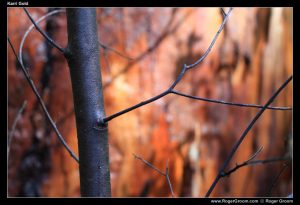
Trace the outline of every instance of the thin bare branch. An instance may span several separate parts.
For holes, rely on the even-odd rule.
[[[23,37],[22,38],[19,50],[19,58],[22,65],[23,65],[23,63],[22,52],[25,41],[27,37],[32,30],[37,25],[42,21],[55,14],[60,13],[65,13],[65,10],[63,9],[58,9],[60,10],[55,10],[50,12],[45,15],[44,15],[35,21],[34,20],[35,24],[32,24],[26,31]],[[129,57],[118,51],[110,47],[99,41],[99,45],[103,48],[105,55],[107,55],[106,51],[111,51],[120,56],[128,60],[134,60],[134,59]],[[30,15],[29,12],[28,14]],[[50,38],[49,35],[48,37]],[[107,63],[108,65],[108,62]]]
[[[60,52],[64,54],[65,53],[65,49],[64,49],[53,41],[38,25],[32,17],[26,8],[23,8],[29,18],[34,25],[35,27],[40,33],[53,47],[57,48]]]
[[[223,18],[225,18],[227,14],[226,13],[222,7],[221,8],[220,7]]]
[[[222,175],[222,177],[228,176],[233,172],[242,167],[248,165],[249,162],[255,158],[256,158],[257,155],[262,151],[263,147],[262,145],[252,156],[241,164],[237,164],[236,162],[236,166],[232,169],[227,172],[223,172]]]
[[[263,108],[263,106],[261,105],[254,104],[236,103],[232,102],[228,102],[221,100],[217,100],[206,98],[198,97],[182,93],[178,91],[172,90],[171,93],[188,98],[197,100],[210,102],[212,103],[223,104],[232,106],[247,107],[259,108]],[[268,106],[267,109],[276,110],[284,110],[284,111],[288,110],[292,110],[292,108],[290,107],[276,107]]]
[[[105,123],[117,117],[133,110],[150,103],[159,99],[170,93],[169,90],[167,90],[162,93],[145,101],[143,101],[133,106],[123,110],[114,114],[109,116],[102,119],[102,122]]]
[[[234,172],[241,168],[245,166],[248,166],[258,164],[275,163],[273,162],[287,161],[291,160],[291,158],[287,156],[285,157],[278,157],[269,159],[259,160],[254,160],[262,150],[263,148],[263,146],[261,146],[251,157],[242,163],[240,164],[236,164],[236,166],[228,171],[227,172],[223,172],[222,177],[229,176]]]
[[[262,151],[263,147],[262,145],[249,159],[245,161],[246,163],[251,161],[252,160],[257,157],[258,154]]]
[[[278,174],[274,179],[268,191],[267,196],[270,196],[274,187],[275,187],[281,175],[289,164],[287,163],[286,162]]]
[[[169,88],[160,94],[145,101],[139,103],[133,106],[116,113],[110,116],[106,117],[102,119],[102,122],[105,123],[117,117],[133,110],[150,103],[159,99],[170,93],[172,93],[172,91],[179,82],[180,82],[184,75],[187,70],[192,68],[199,64],[202,60],[206,57],[213,46],[219,34],[222,30],[224,26],[226,21],[227,21],[228,17],[232,10],[232,8],[231,8],[228,13],[228,15],[224,19],[218,31],[210,45],[207,51],[201,56],[199,60],[198,60],[194,63],[190,65],[188,65],[184,64],[182,69],[180,73],[176,79]],[[167,31],[165,35],[167,35],[168,32]]]
[[[182,69],[178,76],[171,86],[170,86],[169,91],[171,94],[171,92],[179,82],[180,82],[187,70],[187,66],[188,65],[184,64]]]
[[[164,173],[159,169],[153,165],[152,164],[141,157],[133,153],[134,157],[139,160],[141,161],[148,166],[156,171],[161,175],[165,177],[166,177],[167,182],[172,196],[173,198],[175,195],[173,191],[172,185],[169,177],[169,169],[168,164],[169,160],[167,160],[166,165],[166,172]]]
[[[213,39],[210,45],[204,54],[194,63],[188,66],[187,65],[187,69],[190,69],[195,67],[201,63],[206,57],[208,55],[217,39],[223,28],[228,19],[229,16],[233,9],[234,8],[230,8],[225,17],[223,20],[223,21],[219,29]]]
[[[47,118],[55,132],[58,138],[63,145],[69,153],[73,159],[74,158],[78,163],[79,161],[79,160],[72,151],[67,144],[57,128],[56,125],[50,115],[36,87],[29,74],[25,68],[21,63],[11,42],[9,38],[8,37],[8,41],[18,62],[19,63],[26,78],[33,91],[36,96],[38,101],[42,108]]]
[[[124,58],[130,61],[135,60],[132,58],[127,56],[119,51],[116,50],[111,47],[108,46],[99,41],[98,40],[99,45],[104,49],[102,50],[107,50],[111,51],[116,54],[119,55],[119,56]]]
[[[167,160],[166,167],[166,177],[171,193],[173,198],[175,195],[173,191],[172,185],[169,177],[169,169],[168,164],[169,160]]]
[[[254,118],[253,118],[247,127],[242,134],[239,139],[234,145],[229,155],[222,166],[219,172],[208,191],[205,196],[205,197],[209,197],[214,188],[224,173],[225,168],[227,167],[230,161],[240,145],[251,129],[254,125],[255,123],[267,108],[276,98],[281,91],[286,87],[288,83],[292,80],[293,76],[290,76],[280,87],[270,98],[261,110],[260,109]]]
[[[241,164],[237,164],[235,167],[228,171],[223,173],[222,177],[228,176],[234,172],[242,167],[247,166],[259,164],[274,163],[274,162],[287,161],[291,160],[291,158],[289,157],[276,157],[278,158],[274,158],[262,160],[254,160],[246,162],[244,162]]]
[[[137,159],[141,161],[148,166],[156,171],[163,176],[166,176],[166,174],[164,173],[149,162],[144,159],[141,157],[133,153],[133,156]]]
[[[23,37],[22,38],[19,50],[19,58],[22,65],[24,66],[23,63],[22,52],[23,46],[27,37],[32,30],[35,26],[33,23],[26,31]],[[66,12],[62,9],[58,9],[60,10],[55,10],[50,12],[45,15],[44,15],[35,21],[36,24],[38,24],[42,21],[53,15],[61,12]]]
[[[18,111],[16,116],[13,122],[12,127],[9,133],[8,138],[8,148],[10,148],[11,143],[16,127],[17,124],[20,119],[23,112],[27,104],[27,103],[26,99],[22,104],[22,105]]]

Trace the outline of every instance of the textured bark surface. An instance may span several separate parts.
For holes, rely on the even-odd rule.
[[[109,143],[112,196],[170,196],[167,181],[160,175],[133,157],[132,153],[139,155],[164,171],[168,158],[171,181],[176,196],[188,196],[203,197],[211,184],[224,160],[232,147],[255,114],[258,109],[233,107],[188,99],[173,95],[169,95],[155,102],[121,116],[109,122]],[[129,61],[111,51],[100,48],[100,64],[104,86],[104,105],[106,114],[110,115],[160,93],[170,86],[184,63],[192,63],[204,53],[222,21],[220,10],[216,8],[184,8],[174,11],[169,8],[107,8],[97,10],[98,33],[101,42],[133,58],[137,57],[153,44],[158,43],[153,52],[149,52],[139,61]],[[210,53],[200,66],[189,71],[176,87],[179,91],[197,96],[243,103],[264,104],[285,79],[291,75],[293,70],[292,59],[292,10],[288,8],[235,8],[218,40]],[[14,134],[8,166],[8,192],[10,196],[79,196],[79,167],[59,143],[49,126],[21,72],[18,71],[12,52],[8,48],[8,128],[10,129],[16,114],[24,99],[28,100],[28,104]],[[34,30],[26,41],[23,53],[34,81],[37,85],[59,129],[73,150],[77,153],[77,140],[70,75],[66,60],[57,50],[46,46],[45,40]],[[292,141],[292,112],[267,110],[258,121],[241,145],[231,162],[230,168],[246,160],[261,146],[265,147],[257,158],[262,159],[283,156],[290,151],[288,144]],[[283,166],[283,161],[277,163],[244,167],[235,172],[228,178],[221,179],[211,196],[265,196],[274,179]],[[8,34],[17,49],[25,31],[30,24],[23,11],[17,7],[8,10]],[[62,46],[67,46],[66,16],[63,12],[41,23],[41,27],[51,33],[52,38]],[[292,173],[290,166],[282,173],[270,196],[286,196],[292,192]],[[271,106],[292,106],[292,84],[287,86]],[[46,13],[47,9],[29,9],[35,19]],[[161,35],[166,29],[174,30],[163,37]]]
[[[96,21],[96,8],[67,8],[68,41],[68,45],[65,56],[67,58],[70,69],[75,112],[76,116],[76,124],[78,141],[79,159],[81,196],[86,197],[110,197],[111,195],[108,140],[108,131],[107,124],[99,125],[99,120],[105,117],[103,93],[103,89],[100,68],[97,26]]]

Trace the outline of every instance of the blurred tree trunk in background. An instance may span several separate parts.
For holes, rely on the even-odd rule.
[[[241,108],[193,100],[173,95],[169,95],[153,103],[119,117],[109,122],[111,176],[112,196],[170,196],[167,181],[163,177],[134,158],[132,153],[136,153],[164,171],[168,159],[172,185],[177,196],[203,197],[208,189],[231,148],[257,111],[255,108]],[[99,39],[106,45],[132,58],[138,56],[162,38],[155,49],[139,61],[130,61],[107,49],[100,49],[104,88],[105,112],[109,115],[142,101],[163,91],[170,86],[184,63],[191,63],[201,56],[208,46],[222,21],[221,9],[213,8],[184,8],[180,9],[162,8],[106,8],[97,10],[98,14]],[[226,25],[211,52],[200,66],[189,71],[175,89],[196,96],[243,103],[264,104],[282,82],[292,74],[292,8],[235,8]],[[8,196],[80,196],[78,165],[60,144],[41,111],[33,94],[18,67],[10,49],[8,49],[8,128],[11,128],[14,118],[23,101],[27,100],[28,104],[17,127],[12,142],[8,165]],[[28,37],[23,50],[27,66],[61,132],[77,155],[77,140],[69,71],[66,60],[57,50],[47,45],[41,35],[34,31]],[[262,159],[282,156],[289,151],[287,145],[292,135],[292,112],[267,110],[245,139],[231,162],[230,168],[248,159],[261,146],[265,147],[257,158]],[[245,167],[220,181],[211,196],[265,196],[273,180],[282,167],[282,161],[271,164]],[[17,50],[23,35],[30,24],[23,10],[11,7],[8,12],[8,34]],[[66,20],[65,13],[59,13],[40,24],[60,46],[67,46]],[[284,172],[272,192],[272,196],[286,196],[292,192],[292,173],[290,165]],[[278,97],[272,106],[292,106],[292,87],[290,84]],[[34,8],[29,10],[36,19],[49,11],[44,8]],[[164,36],[160,35],[167,29],[172,30]],[[127,67],[126,72],[121,71]]]

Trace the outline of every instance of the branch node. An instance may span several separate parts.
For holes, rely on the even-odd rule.
[[[108,124],[108,123],[104,121],[104,118],[98,118],[96,122],[97,127],[102,129],[107,128]]]
[[[63,53],[64,57],[68,60],[71,58],[72,54],[68,46],[65,48],[64,47]]]
[[[220,172],[220,177],[224,177],[227,176],[225,172],[223,171]]]

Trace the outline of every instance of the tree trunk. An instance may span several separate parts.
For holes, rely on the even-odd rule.
[[[103,94],[99,57],[98,40],[96,18],[96,10],[93,8],[69,8],[67,12],[68,46],[66,52],[66,56],[70,69],[73,93],[75,113],[76,117],[77,135],[78,139],[79,157],[80,182],[81,196],[86,197],[111,197],[108,140],[108,130],[106,124],[100,124],[99,120],[105,117]]]

